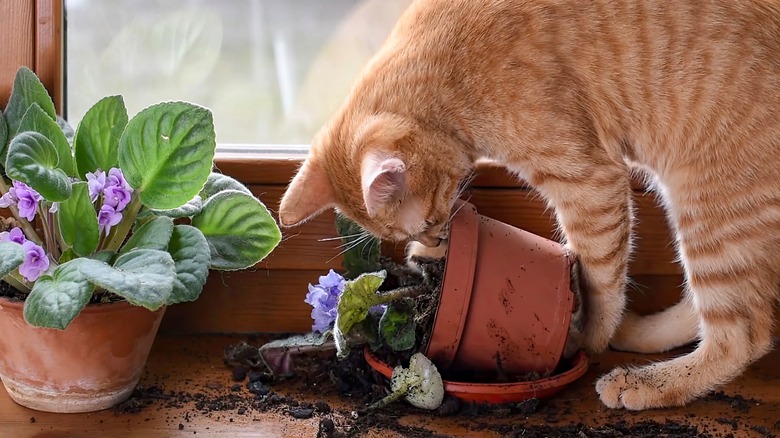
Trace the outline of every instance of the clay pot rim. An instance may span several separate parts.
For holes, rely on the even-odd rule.
[[[122,300],[120,301],[114,301],[106,303],[89,303],[85,308],[81,310],[81,313],[107,312],[120,311],[126,310],[129,307],[143,307],[130,304],[127,300]],[[13,300],[4,296],[0,296],[0,306],[7,306],[13,308],[23,308],[25,301]],[[159,311],[167,306],[162,306],[161,308],[151,312]]]
[[[561,388],[571,383],[584,375],[588,368],[588,356],[581,350],[571,359],[572,363],[571,368],[561,373],[537,380],[508,383],[491,383],[463,382],[447,380],[443,380],[445,392],[454,393],[477,393],[487,395],[491,394],[520,392],[525,393],[531,390],[537,390],[555,388]],[[393,369],[384,361],[372,352],[369,347],[364,346],[364,357],[372,368],[387,378],[391,378]]]
[[[452,219],[450,232],[451,237],[448,243],[447,258],[442,278],[439,300],[428,341],[422,350],[425,355],[431,348],[442,353],[437,362],[444,368],[448,368],[455,359],[463,332],[473,289],[474,277],[477,261],[477,257],[479,229],[479,216],[475,206],[464,200],[458,200],[453,208],[457,210]],[[464,246],[461,241],[471,243]],[[446,318],[455,314],[456,318]]]

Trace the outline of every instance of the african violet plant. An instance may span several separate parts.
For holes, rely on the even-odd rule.
[[[337,215],[336,226],[346,248],[343,265],[346,271],[343,276],[331,269],[327,275],[320,276],[318,285],[311,285],[304,301],[312,306],[312,332],[270,342],[260,347],[260,357],[268,368],[276,375],[291,375],[293,366],[292,355],[302,353],[335,349],[338,360],[349,356],[350,346],[367,345],[374,350],[384,347],[396,352],[410,352],[416,344],[417,316],[414,299],[429,290],[422,277],[419,283],[384,291],[379,291],[388,276],[380,260],[379,242],[365,233],[358,225],[341,215]],[[408,367],[398,366],[394,368],[391,383],[391,394],[370,406],[369,410],[381,407],[401,398],[413,405],[425,409],[435,409],[441,404],[444,393],[442,379],[434,364],[418,351],[411,355]]]
[[[0,116],[0,206],[13,215],[2,221],[7,231],[0,233],[0,278],[27,295],[24,306],[24,320],[35,326],[63,329],[80,313],[96,292],[106,291],[117,295],[132,304],[154,310],[169,304],[195,300],[204,287],[209,269],[236,270],[250,267],[267,256],[278,245],[282,234],[268,210],[246,187],[232,178],[212,172],[216,144],[212,113],[207,109],[187,102],[165,102],[150,106],[129,119],[122,96],[107,96],[89,109],[75,131],[55,113],[53,102],[35,74],[24,66],[17,71],[9,103]]]

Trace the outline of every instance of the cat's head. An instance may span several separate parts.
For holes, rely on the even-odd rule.
[[[282,197],[279,215],[281,226],[286,227],[298,225],[316,216],[328,208],[334,208],[377,237],[393,241],[416,240],[431,247],[437,245],[446,235],[453,205],[460,193],[460,183],[470,175],[472,162],[462,148],[456,147],[455,140],[436,129],[424,126],[414,120],[394,114],[383,113],[364,117],[351,116],[349,122],[335,123],[325,127],[315,138],[307,158]]]

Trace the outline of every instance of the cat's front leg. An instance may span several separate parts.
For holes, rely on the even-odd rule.
[[[631,246],[632,211],[630,182],[627,169],[612,162],[601,161],[597,163],[580,163],[575,175],[534,175],[530,180],[545,197],[554,209],[560,226],[566,239],[566,244],[578,257],[580,265],[580,279],[584,312],[579,312],[584,320],[573,319],[565,354],[567,358],[581,348],[592,354],[606,349],[621,320],[625,305],[625,290],[628,263]]]

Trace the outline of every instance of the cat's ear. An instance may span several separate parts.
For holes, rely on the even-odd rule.
[[[325,210],[334,206],[336,202],[334,190],[324,168],[316,161],[307,159],[294,177],[284,194],[280,204],[279,217],[280,225],[284,227],[291,227],[305,222],[321,213]]]
[[[407,190],[406,183],[406,165],[402,159],[379,152],[370,152],[363,158],[361,173],[363,197],[369,217],[375,217],[380,210],[392,202],[397,202],[405,196]]]

